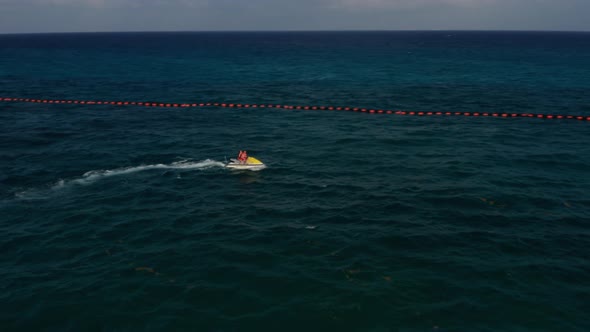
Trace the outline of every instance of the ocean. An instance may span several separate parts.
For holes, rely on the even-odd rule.
[[[588,331],[590,306],[590,122],[562,119],[424,116],[275,108],[189,108],[0,102],[0,331]],[[590,115],[590,33],[542,32],[460,32],[456,31],[350,32],[257,32],[37,34],[0,35],[0,97],[65,100],[120,100],[169,103],[226,103],[336,106],[423,112],[491,112]],[[262,171],[231,171],[223,167],[226,159],[235,158],[241,149],[268,165]]]

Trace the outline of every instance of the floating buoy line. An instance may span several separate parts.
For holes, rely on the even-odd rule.
[[[186,108],[209,107],[234,108],[265,108],[307,110],[336,111],[348,111],[372,114],[390,114],[410,116],[462,116],[485,117],[510,118],[524,118],[557,119],[566,119],[586,121],[590,121],[590,116],[553,114],[536,113],[472,112],[456,112],[442,111],[432,112],[376,109],[338,106],[308,106],[298,105],[264,104],[216,103],[209,102],[207,103],[170,103],[148,102],[124,101],[103,101],[51,99],[40,99],[20,98],[0,97],[0,102],[19,102],[49,104],[67,104],[90,105],[105,105],[128,106],[154,107],[163,108]]]

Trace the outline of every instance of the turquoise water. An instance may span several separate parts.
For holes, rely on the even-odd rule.
[[[587,331],[590,327],[584,312],[590,311],[590,227],[590,127],[586,121],[457,117],[412,117],[275,109],[166,109],[137,107],[0,103],[0,327],[2,331],[508,331]],[[193,33],[0,35],[0,95],[9,97],[90,99],[174,102],[224,102],[351,106],[422,111],[523,112],[590,115],[590,33],[446,32],[347,32],[343,33]],[[230,172],[221,163],[244,148],[269,166],[260,172]]]

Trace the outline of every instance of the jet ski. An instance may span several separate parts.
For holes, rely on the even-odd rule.
[[[241,170],[260,170],[266,167],[266,165],[259,160],[255,158],[251,157],[246,157],[248,158],[244,161],[240,161],[234,158],[230,159],[230,162],[226,163],[225,167],[230,169]]]

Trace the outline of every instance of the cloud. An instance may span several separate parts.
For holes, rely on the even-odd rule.
[[[413,9],[417,8],[446,6],[455,7],[471,7],[481,5],[485,5],[498,1],[496,0],[325,0],[334,8],[343,8],[351,10],[362,9]]]
[[[450,0],[0,0],[0,33],[50,31],[139,31],[202,30],[374,30],[468,29],[485,30],[505,29],[524,30],[590,30],[590,24],[586,16],[590,9],[590,0]]]
[[[212,8],[257,7],[263,10],[269,7],[293,7],[345,9],[352,10],[379,9],[403,9],[446,6],[462,7],[482,5],[487,3],[509,0],[297,0],[201,0],[0,0],[0,5],[25,6],[58,6],[82,8],[143,8],[147,7],[172,8],[200,8],[207,7]]]
[[[110,0],[0,0],[0,5],[4,5],[37,6],[68,6],[87,7],[91,7],[98,8],[103,7],[114,4],[118,2],[128,3],[131,2],[137,2],[133,0],[118,1]]]
[[[33,6],[62,6],[82,8],[129,8],[150,7],[157,6],[161,7],[180,6],[191,7],[207,5],[210,0],[0,0],[0,5],[17,5],[22,6],[26,5]]]

